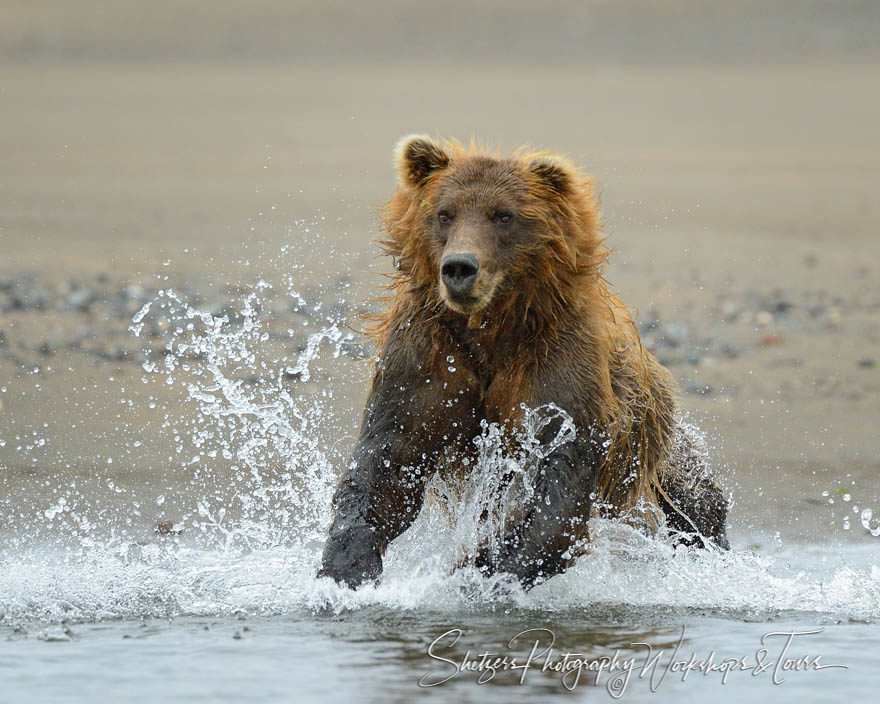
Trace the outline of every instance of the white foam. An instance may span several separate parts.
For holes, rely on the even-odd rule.
[[[494,580],[486,580],[469,569],[453,572],[449,563],[419,540],[428,526],[416,526],[413,534],[390,549],[381,582],[353,591],[315,577],[320,555],[318,547],[279,547],[261,550],[202,550],[168,542],[129,547],[102,545],[65,551],[52,544],[17,554],[0,553],[0,612],[7,623],[23,621],[87,621],[111,618],[163,617],[179,615],[284,614],[306,611],[339,611],[378,605],[394,609],[460,612],[483,604],[555,612],[619,605],[747,613],[758,619],[778,611],[821,613],[859,620],[880,619],[880,565],[867,561],[855,568],[842,559],[814,574],[782,567],[788,556],[769,557],[738,550],[726,552],[676,548],[603,521],[594,521],[593,552],[581,557],[572,569],[525,594],[517,586],[498,591]],[[452,537],[434,533],[437,543]]]

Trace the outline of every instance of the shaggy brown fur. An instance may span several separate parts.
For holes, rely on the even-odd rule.
[[[511,572],[528,587],[568,567],[570,548],[584,537],[595,498],[609,516],[638,520],[655,529],[665,513],[674,529],[701,533],[723,547],[726,503],[696,454],[678,438],[672,377],[643,346],[631,315],[609,288],[601,275],[607,253],[600,236],[600,217],[593,182],[560,155],[522,150],[507,159],[477,147],[413,136],[401,141],[396,154],[401,183],[384,210],[385,248],[395,262],[391,296],[375,330],[380,356],[358,448],[335,498],[336,514],[324,555],[323,573],[354,586],[381,573],[381,556],[389,541],[409,526],[422,506],[425,484],[434,471],[454,471],[472,450],[471,440],[480,433],[480,420],[516,426],[524,408],[554,403],[570,415],[579,429],[577,439],[547,458],[539,474],[535,504],[518,527],[502,539],[502,554],[478,556],[476,563],[488,573]]]

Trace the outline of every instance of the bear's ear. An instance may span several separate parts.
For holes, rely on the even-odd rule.
[[[418,187],[424,184],[432,174],[446,168],[450,162],[450,157],[442,146],[429,137],[422,135],[410,135],[399,140],[395,149],[395,160],[401,185],[411,187]]]
[[[572,163],[561,157],[554,155],[542,155],[533,159],[529,165],[529,171],[549,188],[560,195],[564,195],[569,192],[576,178],[577,170]]]

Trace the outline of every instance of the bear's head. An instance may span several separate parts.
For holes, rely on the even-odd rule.
[[[390,238],[385,244],[395,259],[399,276],[412,291],[418,291],[457,314],[480,320],[484,314],[507,311],[523,318],[530,314],[559,315],[582,290],[586,279],[597,279],[605,252],[598,234],[599,215],[591,180],[566,159],[556,154],[520,150],[506,159],[475,147],[466,148],[453,141],[437,141],[425,136],[408,136],[399,142],[395,153],[400,185],[385,210],[385,224]]]

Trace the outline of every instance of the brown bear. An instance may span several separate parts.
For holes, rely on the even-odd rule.
[[[672,528],[682,540],[728,548],[725,530],[727,503],[691,438],[676,421],[673,377],[642,345],[633,318],[602,277],[607,251],[600,236],[600,216],[593,182],[565,158],[551,153],[520,150],[507,159],[476,146],[412,135],[400,141],[396,152],[399,186],[384,210],[385,246],[394,261],[392,294],[376,328],[378,360],[358,444],[334,497],[334,515],[319,574],[353,587],[380,576],[385,547],[410,526],[423,506],[427,483],[436,472],[465,471],[483,420],[514,429],[526,409],[552,404],[566,412],[578,429],[573,438],[540,459],[531,502],[520,511],[518,523],[495,540],[496,549],[480,548],[472,562],[486,574],[510,573],[527,589],[566,569],[588,537],[587,522],[600,505],[602,515],[632,520],[636,515],[649,529]],[[560,420],[543,427],[544,438],[555,438]]]

